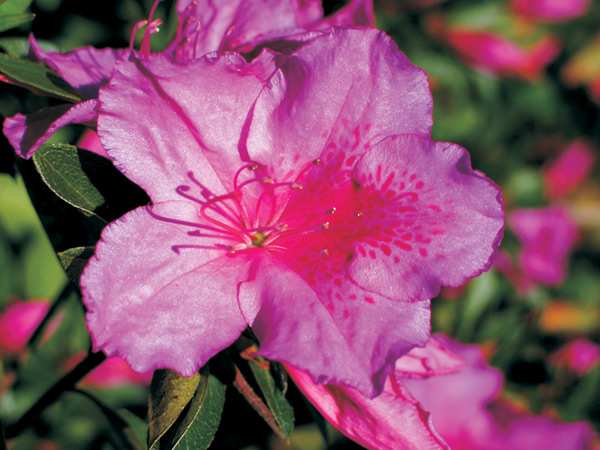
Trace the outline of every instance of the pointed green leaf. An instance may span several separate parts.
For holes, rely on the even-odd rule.
[[[0,72],[11,82],[15,84],[29,89],[36,94],[52,96],[60,99],[74,102],[78,102],[84,99],[72,87],[56,74],[42,64],[22,59],[17,58],[4,54],[0,54]]]
[[[0,32],[1,32],[15,28],[32,21],[35,17],[35,15],[31,13],[22,13],[22,14],[0,15]]]
[[[0,49],[4,50],[4,52],[13,57],[22,58],[27,56],[29,52],[30,46],[29,39],[22,37],[8,37],[4,38],[0,38]],[[53,52],[58,52],[59,48],[51,42],[40,40],[37,41],[44,51]]]
[[[157,441],[172,427],[182,412],[190,402],[194,396],[200,383],[201,378],[198,373],[189,378],[185,378],[171,370],[165,369],[155,370],[150,388],[149,401],[149,412],[148,445],[151,449]]]
[[[138,206],[148,203],[148,198],[144,192],[118,171],[110,160],[94,153],[65,144],[45,144],[34,153],[33,159],[36,169],[50,189],[65,201],[87,213],[95,215],[106,222],[112,221]]]
[[[207,370],[206,374],[202,375],[202,380],[191,402],[188,410],[184,418],[177,427],[175,432],[170,439],[166,448],[177,450],[204,450],[208,448],[212,442],[219,426],[224,405],[225,399],[226,386],[222,383],[213,375],[209,375]]]
[[[266,401],[267,405],[283,435],[287,439],[289,439],[293,430],[294,422],[294,412],[292,407],[285,397],[284,393],[278,388],[271,372],[268,368],[262,366],[250,360],[249,365]],[[267,363],[267,360],[256,356],[257,361]]]
[[[126,409],[120,409],[118,412],[119,416],[128,424],[128,428],[137,436],[142,443],[146,442],[148,433],[148,425],[145,420],[142,419],[128,410]]]
[[[24,12],[31,4],[33,0],[2,0],[0,3],[0,16],[16,14]]]
[[[60,262],[64,269],[69,279],[79,287],[79,280],[83,271],[89,260],[94,254],[94,247],[78,247],[76,248],[72,248],[60,253],[59,256]]]

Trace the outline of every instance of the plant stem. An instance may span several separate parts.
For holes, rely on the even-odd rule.
[[[102,363],[106,358],[105,354],[101,352],[96,353],[90,352],[85,359],[55,383],[16,423],[7,427],[5,431],[7,440],[16,437],[22,431],[33,423],[33,422],[44,410],[58,399],[65,391],[73,389],[76,383],[80,380],[92,370]]]

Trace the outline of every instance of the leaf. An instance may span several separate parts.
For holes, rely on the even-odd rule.
[[[4,52],[13,57],[22,58],[28,55],[30,48],[30,44],[28,38],[12,37],[7,37],[5,38],[0,38],[0,47]],[[58,52],[59,48],[55,45],[47,41],[38,40],[38,44],[42,47],[43,50],[50,52]]]
[[[74,102],[78,102],[84,99],[65,81],[41,63],[37,63],[4,54],[0,54],[0,72],[11,82],[15,84],[29,89],[33,92],[39,95],[49,95],[60,99]]]
[[[132,430],[142,443],[147,440],[148,430],[148,424],[142,419],[128,410],[126,409],[120,409],[118,412],[119,416],[128,424],[128,428]]]
[[[122,418],[119,414],[102,402],[99,399],[87,392],[79,389],[72,390],[92,400],[102,412],[111,425],[114,438],[119,448],[126,450],[146,450],[142,438],[141,440],[135,429],[131,427],[127,421]]]
[[[94,247],[78,247],[69,249],[63,252],[59,253],[59,259],[69,279],[79,287],[79,280],[89,260],[94,254]]]
[[[24,12],[31,4],[33,0],[2,0],[0,3],[0,16],[16,14]]]
[[[249,365],[266,401],[267,405],[273,416],[283,436],[289,441],[294,425],[294,411],[292,407],[285,397],[284,393],[278,389],[272,374],[269,368],[265,368],[253,361],[249,361]],[[254,357],[259,362],[267,362],[264,358]]]
[[[65,201],[87,213],[95,215],[108,223],[118,218],[127,212],[143,204],[147,204],[149,200],[146,194],[116,169],[110,160],[89,151],[65,144],[44,144],[34,153],[33,158],[36,169],[50,189]]]
[[[15,28],[27,23],[31,22],[35,18],[35,14],[29,13],[21,13],[23,14],[18,14],[4,15],[0,16],[0,32],[1,32]]]
[[[194,396],[201,381],[201,376],[197,373],[193,376],[189,378],[185,378],[172,370],[164,369],[155,370],[150,388],[149,401],[149,412],[148,445],[151,449],[156,443],[173,425]]]
[[[209,375],[207,369],[204,375],[201,372],[201,381],[197,390],[182,421],[180,422],[165,448],[169,449],[184,450],[203,450],[208,448],[212,442],[219,426],[225,401],[226,386],[222,383],[213,375]]]

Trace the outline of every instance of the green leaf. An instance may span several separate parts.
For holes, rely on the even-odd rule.
[[[0,71],[10,82],[29,89],[33,92],[39,95],[46,95],[73,102],[78,102],[84,99],[65,81],[41,63],[36,63],[26,60],[17,58],[4,54],[0,54]]]
[[[28,55],[30,48],[30,44],[28,38],[12,37],[7,37],[5,38],[0,38],[0,49],[4,50],[4,52],[13,57],[22,58],[26,57]],[[38,44],[42,47],[43,50],[50,52],[58,52],[60,49],[55,45],[47,41],[38,40]]]
[[[151,449],[156,443],[173,425],[194,396],[202,379],[198,373],[189,378],[185,378],[171,370],[165,369],[155,370],[150,388],[149,401],[149,412],[148,445]]]
[[[284,393],[278,389],[270,369],[262,366],[250,360],[249,364],[253,374],[261,390],[266,401],[267,405],[284,437],[289,441],[294,425],[294,411],[292,407],[286,399]],[[257,361],[268,363],[264,358],[256,357]]]
[[[118,412],[119,416],[127,423],[129,429],[139,438],[141,442],[145,442],[147,440],[148,430],[148,424],[142,419],[128,410],[126,409],[120,409]]]
[[[18,14],[4,15],[0,16],[0,32],[1,32],[15,28],[27,23],[31,22],[35,17],[35,15],[31,13],[21,13],[23,14]]]
[[[33,0],[2,0],[0,3],[0,16],[16,14],[24,12],[31,4]]]
[[[79,280],[83,271],[89,260],[94,254],[94,247],[78,247],[76,248],[69,249],[63,252],[59,253],[59,259],[69,279],[79,287]]]
[[[138,206],[148,203],[149,199],[143,191],[118,171],[110,160],[94,153],[65,144],[45,144],[34,153],[33,158],[36,169],[50,189],[65,201],[85,212],[96,216],[108,223],[112,221]]]
[[[201,381],[185,415],[177,427],[169,442],[164,448],[180,450],[204,450],[208,448],[212,442],[219,426],[225,401],[226,386],[207,371],[201,375]]]

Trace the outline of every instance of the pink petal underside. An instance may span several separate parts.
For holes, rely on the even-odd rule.
[[[102,49],[97,49],[93,47],[84,47],[66,53],[44,52],[32,35],[30,39],[30,45],[37,58],[57,73],[74,88],[88,99],[97,98],[99,88],[108,82],[112,74],[116,61],[127,53],[127,50],[119,50],[110,48]]]
[[[29,159],[37,149],[47,141],[58,128],[74,123],[92,123],[96,118],[96,114],[97,100],[89,100],[73,106],[69,104],[56,106],[45,108],[28,115],[18,114],[5,120],[4,125],[4,133],[15,149],[17,154],[25,159]]]
[[[457,372],[465,367],[465,361],[460,357],[445,347],[441,341],[432,336],[424,348],[417,347],[396,361],[394,374],[396,378],[427,378],[431,376],[442,375]]]
[[[430,416],[412,397],[400,383],[394,380],[389,380],[383,393],[372,399],[366,398],[354,389],[331,385],[316,385],[309,375],[299,370],[286,366],[287,371],[297,385],[311,402],[336,429],[366,448],[376,450],[392,450],[401,449],[410,450],[447,449],[448,447],[432,426]]]
[[[317,384],[330,383],[353,386],[369,397],[380,393],[386,376],[392,371],[394,362],[401,356],[416,346],[423,346],[429,338],[429,302],[410,303],[393,302],[361,290],[350,283],[336,284],[329,279],[307,281],[294,272],[285,262],[287,252],[273,252],[273,256],[264,255],[256,260],[252,280],[240,286],[240,303],[248,322],[254,318],[252,327],[260,342],[260,354],[271,359],[285,362],[310,374]]]
[[[152,55],[147,60],[119,62],[110,85],[100,91],[100,105],[101,115],[98,122],[98,133],[104,147],[119,169],[148,193],[154,202],[182,199],[176,192],[177,187],[189,183],[188,173],[192,171],[196,180],[207,190],[222,194],[228,191],[245,153],[240,142],[251,106],[274,68],[270,63],[271,56],[266,51],[250,64],[239,55],[227,54],[217,57],[206,57],[184,65],[175,63],[165,55]]]
[[[230,258],[210,246],[211,239],[221,241],[222,237],[200,239],[188,230],[202,231],[205,235],[210,234],[203,226],[196,208],[191,202],[169,202],[135,210],[106,227],[96,248],[96,253],[86,268],[81,279],[84,302],[88,307],[87,322],[96,350],[102,350],[109,356],[122,356],[138,373],[162,367],[172,368],[185,376],[191,376],[212,356],[235,341],[247,325],[240,312],[237,300],[237,280],[247,280],[247,262],[244,256]]]
[[[349,157],[362,154],[374,143],[390,135],[402,133],[415,133],[429,135],[432,121],[431,116],[432,100],[425,72],[411,64],[388,36],[375,29],[334,29],[327,33],[321,34],[306,43],[283,64],[257,101],[248,138],[248,150],[251,158],[270,168],[275,177],[283,181],[293,179],[313,160],[329,153],[343,151]]]
[[[464,359],[466,366],[463,370],[452,374],[435,376],[425,379],[402,379],[403,384],[425,409],[430,412],[436,429],[452,448],[472,448],[470,447],[460,447],[459,443],[467,440],[478,439],[482,436],[488,436],[493,427],[493,421],[489,413],[485,408],[488,402],[496,397],[501,388],[503,381],[501,373],[497,370],[490,367],[484,361],[480,350],[477,346],[460,344],[440,335],[434,336],[448,349]]]

